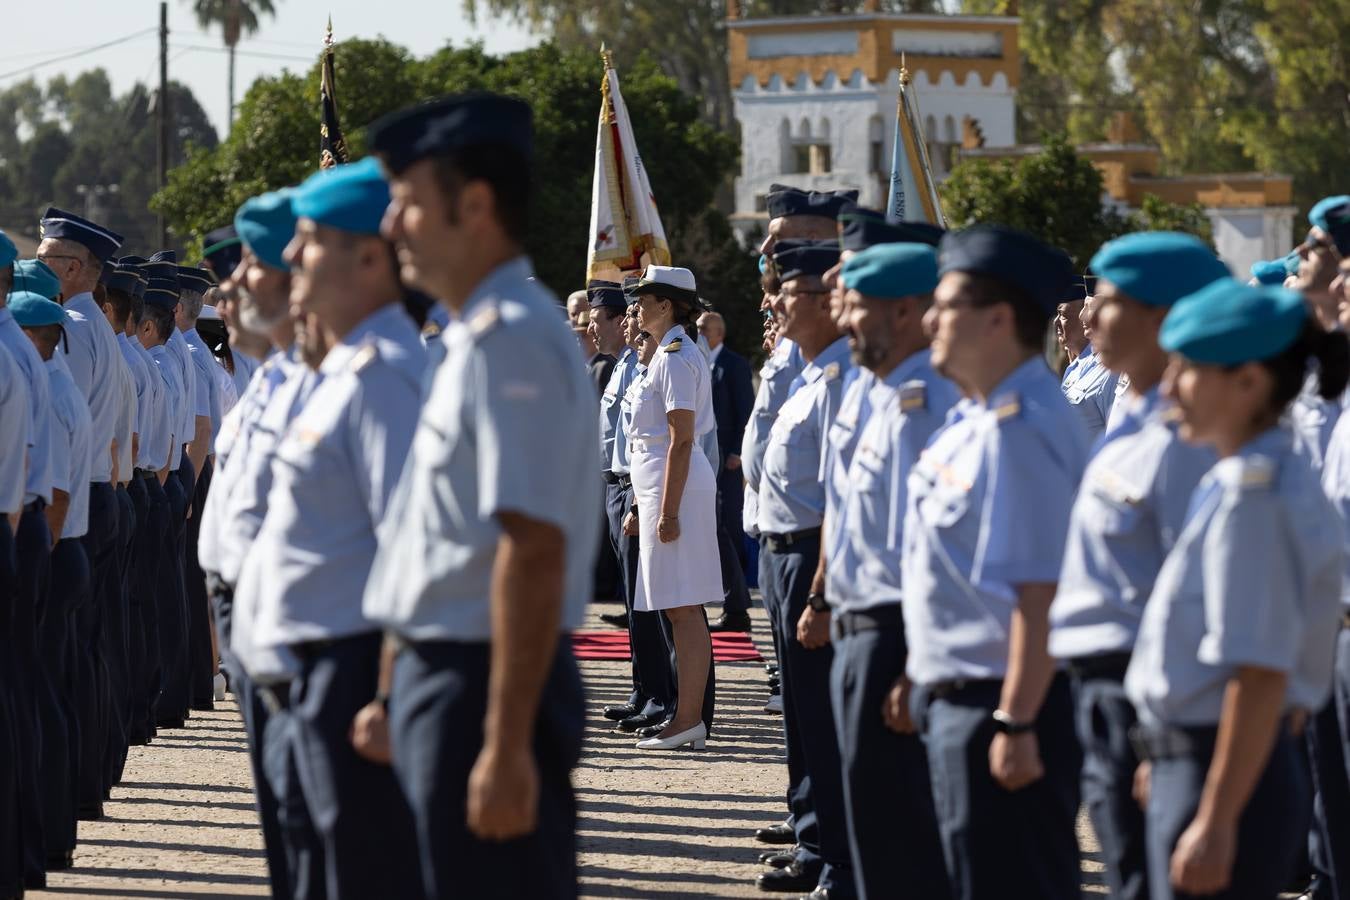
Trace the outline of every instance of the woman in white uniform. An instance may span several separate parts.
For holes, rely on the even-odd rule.
[[[664,750],[690,745],[701,750],[708,736],[702,708],[711,664],[711,641],[702,605],[723,598],[715,523],[716,478],[704,453],[696,452],[700,439],[715,427],[708,363],[695,342],[695,321],[702,308],[692,273],[682,268],[650,266],[636,282],[624,285],[627,293],[638,301],[638,326],[656,339],[659,346],[637,388],[628,434],[639,541],[639,564],[634,607],[643,611],[663,610],[670,623],[675,647],[678,687],[676,712],[660,732],[636,744],[639,749]]]

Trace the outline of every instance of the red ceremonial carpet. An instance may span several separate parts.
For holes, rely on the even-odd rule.
[[[624,631],[581,631],[573,633],[573,645],[575,657],[580,660],[627,660],[630,656],[628,633]],[[719,662],[753,661],[762,659],[747,633],[725,633],[711,634],[714,659]]]

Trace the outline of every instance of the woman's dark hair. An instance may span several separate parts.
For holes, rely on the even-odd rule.
[[[1344,392],[1350,380],[1350,344],[1345,333],[1324,331],[1310,315],[1300,334],[1290,346],[1277,356],[1261,362],[1272,374],[1274,381],[1271,399],[1272,410],[1280,414],[1302,391],[1310,370],[1316,370],[1318,381],[1318,393],[1323,399],[1334,400]]]
[[[672,309],[675,325],[682,326],[691,339],[697,340],[697,321],[703,310],[702,305],[688,301],[672,299]]]

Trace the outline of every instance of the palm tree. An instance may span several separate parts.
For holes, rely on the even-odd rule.
[[[275,16],[275,10],[272,0],[191,0],[199,26],[208,29],[217,25],[221,26],[224,43],[229,53],[228,70],[228,114],[227,125],[232,124],[235,106],[235,49],[242,35],[253,35],[260,29],[260,15]]]

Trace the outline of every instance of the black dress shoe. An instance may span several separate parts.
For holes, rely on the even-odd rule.
[[[779,665],[775,663],[766,663],[764,667],[765,673],[768,675],[776,675],[779,670]]]
[[[783,868],[771,870],[760,874],[757,878],[756,883],[759,889],[767,892],[799,893],[814,891],[819,881],[819,872],[805,869],[795,861]]]
[[[658,736],[666,728],[670,720],[666,719],[659,723],[639,728],[634,734],[642,739]]]
[[[616,727],[618,731],[626,733],[634,733],[643,728],[660,724],[663,728],[667,717],[666,713],[661,712],[654,714],[637,714],[624,719],[618,722]]]
[[[622,629],[626,630],[629,626],[628,614],[625,611],[620,613],[604,614],[599,614],[599,619],[603,622],[617,629]]]
[[[784,868],[796,861],[796,856],[797,848],[794,847],[788,850],[776,851],[765,851],[759,854],[759,862],[764,865],[777,869]]]
[[[829,889],[818,887],[810,893],[802,896],[799,900],[830,900],[831,895]]]
[[[752,629],[751,617],[747,613],[724,613],[708,627],[711,632],[736,632],[749,633]]]
[[[641,711],[640,708],[630,703],[614,706],[605,707],[602,712],[604,717],[612,721],[620,721],[636,715]]]
[[[794,828],[786,823],[780,823],[759,829],[755,831],[755,839],[763,843],[772,844],[783,844],[790,845],[796,843],[796,836]]]

